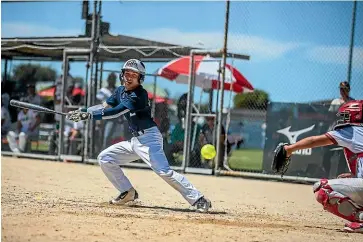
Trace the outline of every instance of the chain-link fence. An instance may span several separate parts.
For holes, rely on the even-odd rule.
[[[243,52],[251,55],[251,61],[242,65],[237,62],[237,66],[253,84],[255,89],[254,93],[238,95],[234,96],[234,107],[231,113],[229,135],[234,147],[228,158],[228,168],[236,171],[245,170],[266,172],[266,160],[271,160],[271,150],[276,146],[278,141],[285,141],[277,131],[276,122],[271,120],[271,117],[287,120],[295,116],[284,115],[278,112],[270,113],[272,109],[285,104],[276,102],[287,102],[290,109],[300,110],[307,103],[316,108],[320,104],[328,106],[333,103],[342,103],[350,98],[363,99],[362,44],[363,7],[359,2],[354,9],[354,2],[279,2],[231,2],[228,42],[228,50],[234,52]],[[342,151],[332,147],[335,153],[315,151],[316,156],[324,160],[324,166],[317,162],[313,165],[304,164],[304,172],[291,172],[292,175],[313,177],[334,176],[337,172],[311,172],[316,168],[320,171],[327,167],[331,158],[344,159]],[[291,132],[302,129],[305,121],[295,118],[294,123],[291,127]],[[330,121],[310,119],[316,125],[330,126]],[[337,168],[340,172],[344,171],[345,162],[340,162]],[[314,129],[314,134],[326,132],[328,129]],[[341,81],[350,84],[350,88],[341,88]],[[312,162],[311,157],[302,155],[304,161],[307,157]],[[271,142],[272,137],[279,139],[275,142]],[[354,40],[352,43],[352,31],[354,31]],[[321,111],[324,116],[328,113]],[[302,114],[296,111],[295,115]],[[354,23],[355,29],[351,28]],[[290,126],[286,125],[280,129]]]
[[[223,111],[220,108],[218,87],[214,86],[208,88],[196,85],[192,100],[192,120],[187,134],[185,133],[188,86],[187,82],[178,86],[162,77],[155,78],[156,70],[168,62],[147,63],[147,72],[151,74],[146,79],[143,85],[148,92],[152,107],[152,115],[164,138],[164,151],[171,165],[180,168],[197,168],[262,173],[269,173],[267,160],[271,159],[271,149],[282,136],[277,131],[291,126],[292,131],[312,126],[295,117],[304,113],[307,105],[315,110],[321,110],[313,115],[329,114],[323,107],[342,103],[348,98],[363,99],[363,49],[363,8],[362,3],[344,2],[238,2],[232,1],[229,8],[228,52],[251,56],[249,61],[231,57],[227,58],[227,65],[232,67],[229,72],[239,71],[253,87],[253,92],[245,85],[239,89],[232,85],[225,88]],[[42,113],[37,139],[29,137],[25,152],[32,154],[57,156],[61,144],[63,158],[77,160],[89,159],[95,161],[99,152],[113,144],[131,138],[127,122],[123,117],[113,120],[93,122],[88,131],[84,123],[77,124],[66,121],[60,132],[59,120]],[[87,88],[89,81],[99,80],[94,86],[92,104],[100,104],[118,84],[118,73],[122,63],[112,64],[105,62],[96,66],[93,76],[83,75],[83,84],[78,95],[67,94],[71,79],[66,78],[66,92],[63,112],[86,106]],[[200,22],[200,18],[195,16],[195,25],[200,28],[198,34],[184,33],[165,34],[161,31],[145,32],[145,37],[161,41],[169,41],[176,44],[202,47],[206,49],[221,49],[223,45],[223,21],[224,2],[202,3],[206,10],[218,9],[218,18],[221,22],[212,24],[219,33],[209,32]],[[337,168],[328,168],[328,160],[341,159],[340,150],[333,146],[334,152],[327,152],[317,155],[325,161],[315,163],[298,171],[292,171],[291,175],[319,177],[324,175],[332,177],[337,174],[334,170],[342,171],[344,166],[341,161]],[[201,148],[206,144],[212,144],[217,148],[217,116],[223,112],[219,164],[215,166],[217,158],[207,160],[201,156]],[[61,102],[54,89],[54,100],[45,98],[44,106],[55,109]],[[188,142],[190,148],[189,159],[185,160],[184,153],[186,134],[191,138]],[[7,136],[2,133],[2,150],[11,151]],[[280,127],[276,117],[286,120],[294,118],[294,123]],[[329,125],[331,121],[316,119],[314,125],[319,127]],[[10,110],[11,119],[15,124],[20,110]],[[112,49],[115,55],[126,55],[127,49]],[[279,111],[285,104],[287,109],[296,111],[286,115]],[[320,173],[309,172],[316,166],[326,170]],[[198,3],[187,2],[185,8],[194,9]],[[327,130],[314,128],[314,135]],[[84,73],[89,73],[84,61],[83,65]],[[10,98],[21,98],[16,92]],[[171,8],[177,8],[171,3],[165,3]],[[89,148],[84,156],[86,142]],[[22,93],[28,92],[24,86],[19,89],[23,88]],[[75,69],[71,62],[71,72]],[[126,6],[116,5],[121,9]],[[148,51],[142,49],[143,55]],[[188,36],[187,40],[180,36]],[[58,141],[63,136],[63,142]],[[139,160],[133,163],[143,163]],[[86,133],[89,138],[85,140]]]

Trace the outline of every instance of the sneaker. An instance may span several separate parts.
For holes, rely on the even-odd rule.
[[[345,224],[344,230],[348,232],[359,233],[363,233],[363,223],[354,222],[350,222],[350,223]]]
[[[202,197],[198,199],[194,205],[195,206],[196,206],[197,213],[198,212],[204,213],[208,212],[208,210],[212,207],[211,202],[210,200],[204,197]]]
[[[15,148],[11,151],[13,151],[13,153],[21,153],[21,151],[17,148]]]
[[[123,205],[130,202],[135,201],[137,198],[138,200],[138,195],[137,191],[133,188],[130,189],[122,193],[116,198],[109,201],[110,204],[119,205]]]

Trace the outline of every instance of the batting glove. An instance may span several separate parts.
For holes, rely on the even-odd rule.
[[[74,110],[76,111],[72,111],[68,112],[67,119],[73,121],[73,122],[77,122],[85,120],[91,119],[92,115],[91,114],[86,112],[82,112],[81,110]]]

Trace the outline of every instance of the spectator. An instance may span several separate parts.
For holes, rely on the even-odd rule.
[[[159,129],[164,139],[164,143],[165,141],[167,143],[170,125],[169,114],[169,110],[168,108],[169,106],[167,102],[168,100],[166,97],[163,103],[157,103],[155,109],[155,117],[153,118]]]
[[[54,101],[54,105],[55,111],[63,112],[65,110],[61,110],[61,99],[63,88],[62,90],[63,75],[61,75],[56,79],[55,84]],[[73,77],[69,74],[70,66],[68,66],[68,75],[67,75],[65,87],[66,87],[65,100],[66,101],[65,103],[66,105],[67,101],[70,106],[72,104],[70,100],[72,100],[72,93],[74,86],[74,81]],[[55,115],[55,120],[59,122],[61,117],[60,115]],[[63,70],[63,64],[62,66],[62,72]]]
[[[183,151],[184,145],[185,130],[182,125],[179,121],[175,126],[171,134],[171,144],[167,146],[165,153],[166,153],[167,158],[171,163],[172,164],[177,164],[174,160],[174,154],[176,154]],[[194,135],[194,133],[197,135],[201,132],[201,127],[197,124],[194,122],[192,122],[191,134],[191,146],[194,145],[192,144],[193,138],[194,138],[195,143],[193,148],[192,146],[191,149],[190,166],[196,167],[200,167],[201,166],[200,161],[200,148],[201,148],[197,138],[192,136]],[[193,131],[196,127],[196,132]]]
[[[261,136],[262,140],[261,144],[261,148],[264,149],[266,138],[266,130],[267,126],[266,122],[263,122],[261,126]]]
[[[64,133],[64,137],[66,137],[67,141],[67,153],[70,155],[81,155],[82,153],[82,142],[79,141],[83,134],[84,122],[85,121],[79,122],[75,122],[67,121]]]
[[[117,77],[115,73],[113,72],[108,75],[107,80],[108,86],[102,88],[97,92],[96,96],[97,100],[101,103],[105,102],[114,92],[116,88],[116,81]],[[103,122],[104,126],[103,131],[103,136],[102,149],[104,149],[109,146],[111,141],[110,137],[111,137],[116,127],[116,121],[114,120],[104,120]],[[121,117],[117,120],[123,119],[123,117]]]
[[[84,105],[84,97],[85,93],[83,89],[82,88],[82,83],[80,82],[78,82],[74,84],[74,87],[72,91],[72,96],[71,101],[73,106],[74,105],[78,106],[80,105]]]
[[[179,122],[183,123],[183,119],[185,118],[186,114],[187,101],[188,93],[184,93],[179,99],[177,105],[177,114]]]
[[[186,114],[187,103],[188,93],[184,93],[179,99],[177,103],[177,115],[179,122],[183,124],[184,126],[184,122]],[[192,106],[192,112],[196,112],[198,113],[199,111],[195,105],[193,103]]]
[[[106,99],[112,95],[116,88],[116,81],[117,77],[115,73],[113,72],[111,73],[110,73],[107,79],[108,86],[102,88],[97,92],[96,97],[101,103],[105,101],[106,101]]]
[[[23,109],[19,112],[17,120],[17,128],[16,132],[10,130],[7,136],[7,137],[10,149],[14,152],[18,153],[20,152],[24,152],[26,149],[28,138],[37,137],[38,133],[38,130],[40,122],[40,118],[38,114],[32,110],[28,109]],[[19,140],[19,144],[18,146],[16,139],[18,138]],[[24,100],[22,101],[26,101],[28,100]]]
[[[36,93],[36,89],[34,84],[27,84],[27,94],[26,99],[29,103],[37,105],[41,105],[42,101],[41,103],[41,97]]]
[[[200,136],[200,140],[201,146],[205,145],[206,144],[214,144],[213,135],[214,132],[218,132],[215,126],[215,117],[207,117],[206,119],[207,123],[203,126]],[[224,155],[227,148],[227,153],[228,155],[231,149],[231,144],[230,144],[227,139],[227,147],[225,145],[225,137],[226,133],[223,124],[222,127],[220,139],[220,150],[221,152],[219,158],[220,162],[223,162]],[[221,164],[218,165],[221,166]]]
[[[11,89],[10,87],[9,89],[9,86],[7,82],[2,81],[1,84],[1,99],[3,105],[4,103],[4,107],[8,110],[9,110],[10,94],[9,96]]]
[[[331,160],[334,155],[338,152],[339,158],[338,169],[338,173],[340,174],[345,172],[348,167],[347,167],[344,155],[342,149],[337,150],[338,147],[322,147],[324,155],[323,156],[323,166],[325,173],[326,178],[331,178],[330,174],[331,166]],[[330,106],[329,108],[329,112],[336,113],[341,105],[351,100],[355,100],[349,95],[350,91],[350,85],[348,82],[344,81],[339,84],[340,94],[340,98],[337,98],[332,101]],[[334,121],[329,127],[327,131],[331,131],[333,126],[334,127],[336,123]]]
[[[344,81],[339,84],[340,94],[340,98],[337,98],[332,101],[329,110],[329,112],[333,112],[336,113],[340,106],[348,101],[353,100],[355,100],[349,95],[350,91],[350,85],[348,82]]]
[[[4,106],[5,109],[9,110],[10,97],[8,93],[4,93],[1,95],[2,107]]]
[[[11,121],[9,112],[5,105],[3,98],[2,97],[1,108],[1,137],[5,136],[9,131],[11,126]]]

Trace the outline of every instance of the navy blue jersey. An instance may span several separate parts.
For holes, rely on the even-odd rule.
[[[110,119],[118,117],[123,114],[129,122],[129,128],[131,132],[135,132],[146,129],[156,126],[156,124],[153,120],[151,116],[151,108],[149,103],[148,94],[146,90],[140,85],[133,90],[127,91],[124,86],[119,86],[116,90],[105,102],[113,108],[105,108],[100,110],[92,111],[93,119],[97,120],[106,119]],[[124,111],[131,110],[128,112]]]

